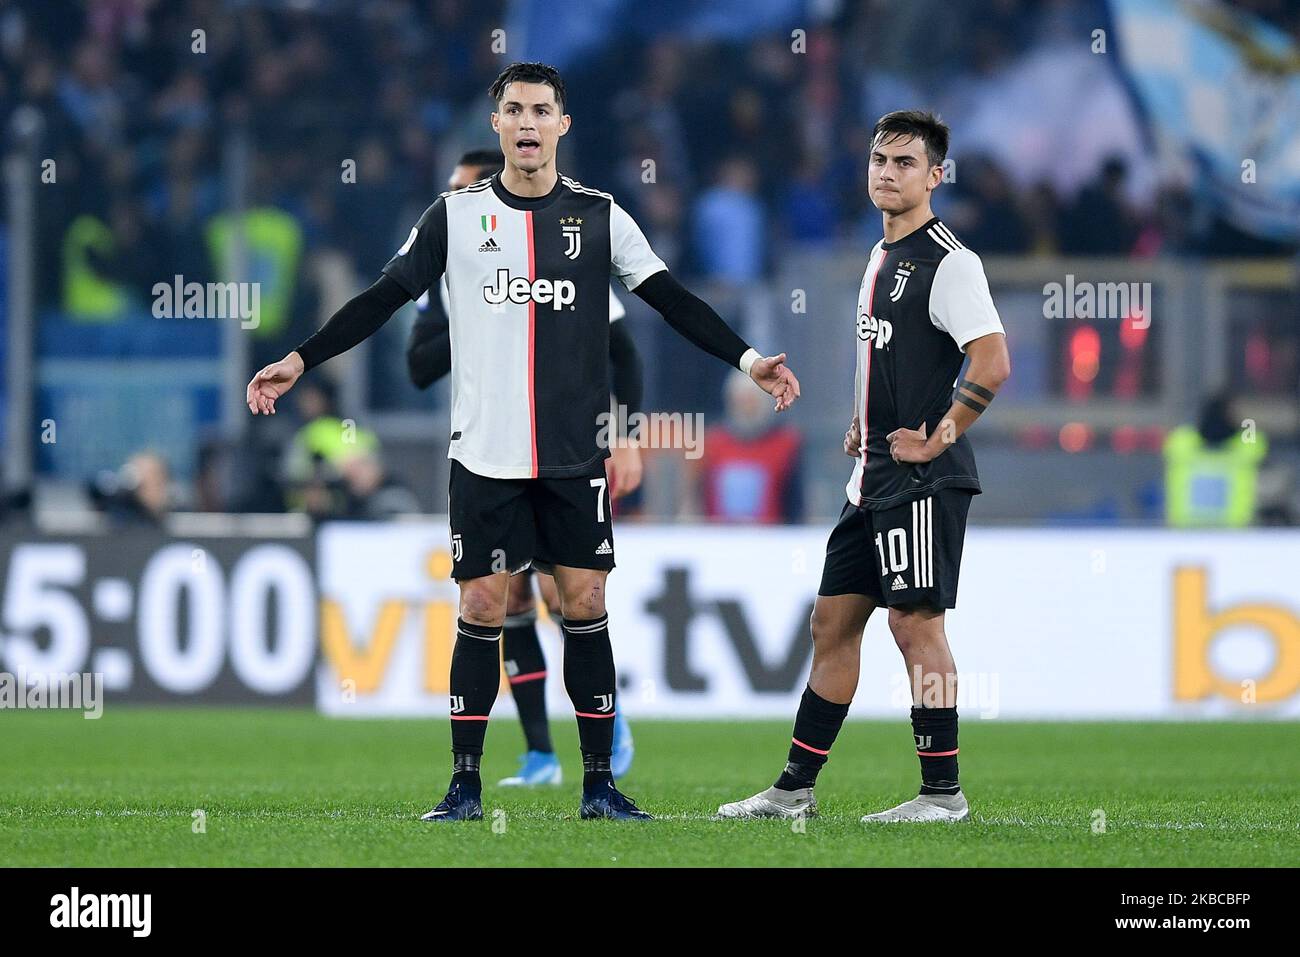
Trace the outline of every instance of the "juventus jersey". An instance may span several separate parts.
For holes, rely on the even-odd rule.
[[[857,355],[855,409],[863,430],[860,454],[845,490],[852,504],[876,511],[923,498],[944,487],[980,491],[973,449],[964,434],[927,464],[894,463],[886,436],[898,428],[919,429],[924,422],[927,436],[933,435],[949,408],[967,343],[982,336],[1003,331],[980,260],[936,217],[895,243],[879,242],[872,250],[859,293],[856,321]]]
[[[579,477],[610,453],[597,445],[600,415],[609,411],[608,361],[611,275],[631,291],[650,276],[666,269],[634,221],[610,196],[561,175],[548,195],[529,199],[508,193],[498,175],[440,196],[424,213],[401,248],[383,269],[415,300],[445,275],[452,362],[451,442],[448,455],[473,473],[496,479]]]

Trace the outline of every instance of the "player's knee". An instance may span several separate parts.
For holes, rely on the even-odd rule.
[[[905,609],[891,608],[889,615],[889,627],[899,649],[905,654],[924,645],[931,637],[932,627],[928,619]]]
[[[503,624],[506,612],[506,604],[496,589],[487,582],[478,582],[462,585],[460,599],[460,617],[468,623],[490,626],[499,626]]]
[[[839,647],[851,640],[853,636],[837,624],[833,617],[821,612],[815,606],[809,622],[811,636],[814,644],[818,649],[827,650]]]
[[[553,620],[558,620],[562,617],[563,613],[558,594],[548,595],[545,602],[548,613]]]
[[[605,614],[604,589],[604,577],[600,575],[583,576],[566,582],[559,595],[562,616],[574,620],[585,620],[599,617]]]

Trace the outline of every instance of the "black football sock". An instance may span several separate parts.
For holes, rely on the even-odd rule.
[[[849,710],[849,704],[836,704],[820,697],[808,686],[805,690],[797,713],[787,765],[774,785],[779,789],[790,790],[813,787],[818,774],[827,761],[832,746]]]
[[[536,629],[536,609],[531,609],[526,612],[505,618],[502,651],[506,670],[528,751],[553,752],[545,701],[546,664]]]
[[[912,706],[911,717],[915,742],[921,767],[922,779],[921,794],[954,794],[959,791],[958,776],[958,716],[956,708],[933,708]]]
[[[499,628],[468,623],[458,618],[456,640],[452,656],[450,679],[452,749],[454,757],[452,784],[459,783],[464,792],[477,795],[482,792],[478,767],[490,712],[498,690],[500,673]]]
[[[610,768],[616,700],[616,677],[608,626],[608,615],[594,619],[586,620],[563,619],[563,629],[565,641],[563,670],[566,689],[575,708],[584,767],[583,788],[585,793],[601,789],[613,780]]]

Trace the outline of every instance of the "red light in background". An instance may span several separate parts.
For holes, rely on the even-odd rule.
[[[1247,373],[1250,380],[1255,386],[1260,387],[1270,384],[1272,361],[1271,348],[1267,337],[1261,329],[1255,328],[1250,333],[1247,339],[1245,349],[1245,364]]]
[[[1126,317],[1121,324],[1120,331],[1120,338],[1121,344],[1125,350],[1135,351],[1141,348],[1145,342],[1149,331],[1149,319],[1141,313],[1135,312]]]
[[[1081,326],[1073,332],[1070,343],[1071,373],[1080,382],[1090,383],[1095,379],[1099,367],[1100,349],[1100,338],[1095,328],[1088,326]]]
[[[1031,425],[1020,428],[1016,435],[1018,444],[1021,448],[1032,449],[1044,449],[1052,444],[1054,438],[1049,426],[1043,425]]]
[[[1122,454],[1130,454],[1138,449],[1141,441],[1140,431],[1135,426],[1122,426],[1114,430],[1111,436],[1112,449],[1116,452]]]
[[[1092,431],[1086,424],[1078,422],[1070,422],[1061,427],[1059,434],[1059,441],[1062,449],[1071,453],[1075,453],[1083,451],[1090,447],[1093,439]]]

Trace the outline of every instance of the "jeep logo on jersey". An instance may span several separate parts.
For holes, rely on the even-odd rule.
[[[509,301],[514,303],[521,304],[531,301],[541,304],[551,303],[554,310],[558,311],[564,306],[571,306],[576,297],[576,286],[572,280],[563,280],[553,281],[546,279],[538,279],[531,281],[522,277],[511,278],[507,269],[502,268],[497,271],[495,286],[483,286],[484,298],[488,303],[496,305]]]
[[[574,261],[581,252],[581,229],[582,219],[575,217],[565,217],[560,220],[562,232],[566,240],[565,256]]]
[[[878,319],[864,313],[857,318],[857,333],[859,338],[865,341],[871,341],[874,337],[876,349],[883,349],[892,338],[892,324],[888,320]]]

